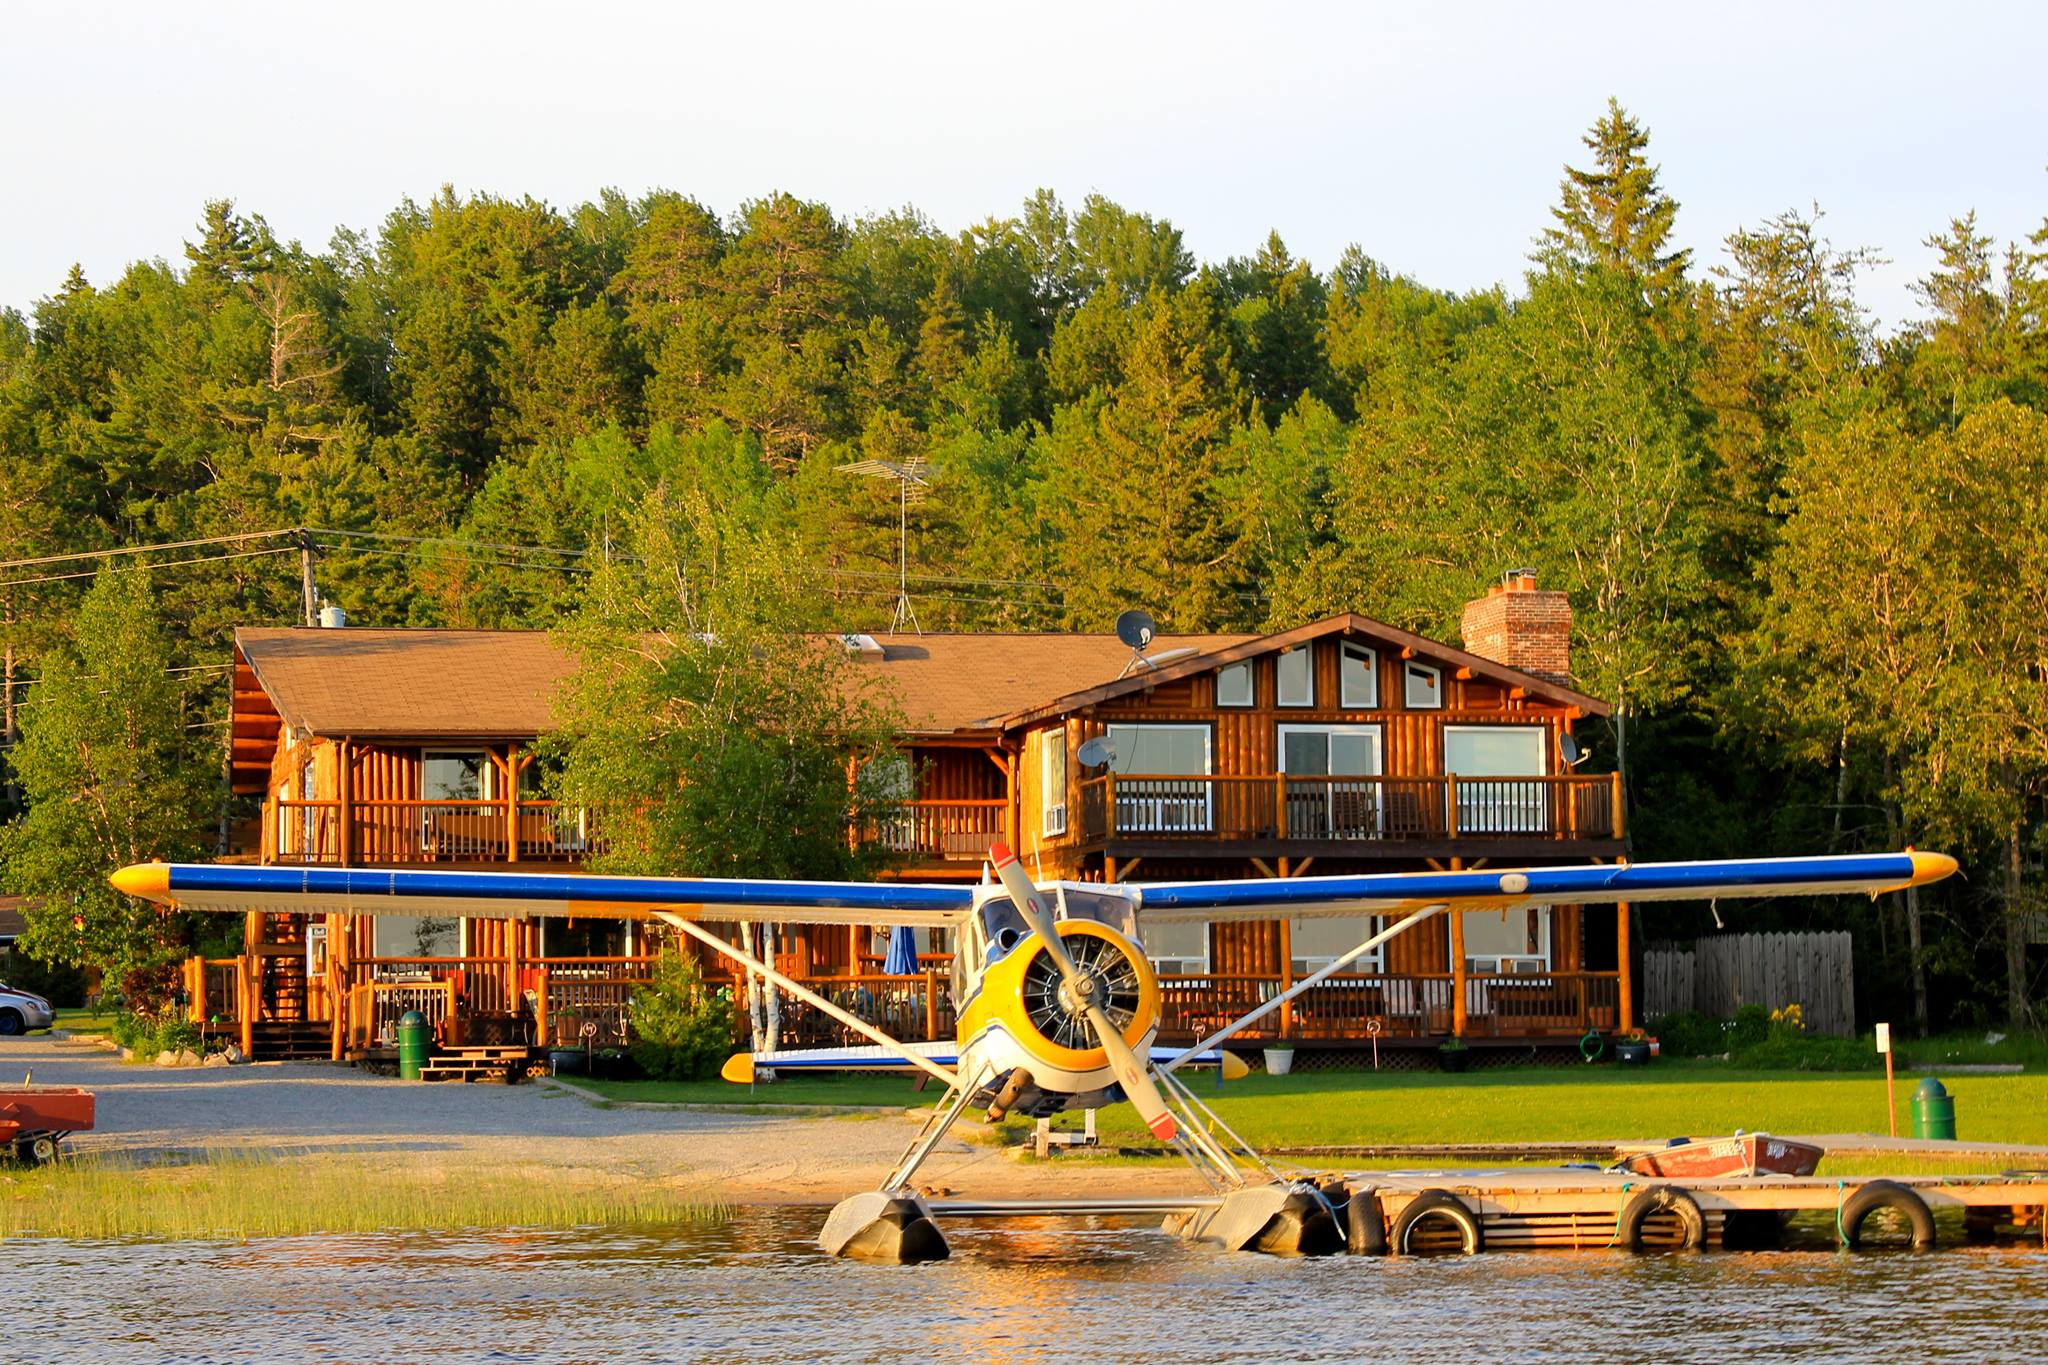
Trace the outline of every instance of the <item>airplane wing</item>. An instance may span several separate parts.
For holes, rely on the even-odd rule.
[[[963,885],[604,876],[561,872],[473,872],[147,863],[122,868],[110,877],[118,891],[196,911],[371,914],[410,916],[592,917],[642,920],[667,915],[692,920],[949,927],[971,909],[973,889]]]
[[[1410,910],[1434,903],[1474,908],[1659,901],[1863,892],[1871,895],[1942,879],[1956,871],[1956,861],[1948,855],[1910,851],[1887,854],[1573,866],[1503,870],[1402,873],[1145,884],[1141,888],[1139,924],[1351,915]]]

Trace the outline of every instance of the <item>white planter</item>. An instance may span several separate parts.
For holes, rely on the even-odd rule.
[[[1290,1047],[1270,1047],[1262,1050],[1268,1075],[1280,1076],[1290,1074],[1295,1050]]]

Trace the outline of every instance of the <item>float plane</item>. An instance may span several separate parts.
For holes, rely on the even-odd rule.
[[[1460,910],[1889,891],[1942,879],[1957,869],[1952,857],[1928,852],[1136,884],[1035,883],[1006,846],[989,850],[996,880],[981,886],[149,863],[113,872],[112,885],[129,894],[191,911],[504,917],[609,917],[664,923],[870,1039],[870,1046],[733,1057],[723,1072],[728,1080],[750,1080],[756,1062],[777,1068],[920,1069],[948,1086],[945,1098],[878,1189],[848,1197],[829,1214],[819,1241],[827,1253],[894,1262],[943,1259],[948,1247],[933,1219],[951,1214],[1167,1211],[1171,1231],[1235,1249],[1314,1255],[1357,1243],[1367,1210],[1341,1188],[1284,1176],[1248,1146],[1175,1076],[1191,1062],[1243,1067],[1220,1045],[1246,1026],[1427,918]],[[918,1168],[969,1106],[1033,1116],[1131,1101],[1152,1133],[1187,1159],[1212,1192],[1192,1200],[1017,1201],[1008,1207],[926,1199],[912,1183]],[[1373,914],[1385,925],[1348,952],[1187,1050],[1154,1046],[1162,1012],[1157,978],[1141,946],[1144,927],[1160,923]],[[951,986],[959,1027],[956,1041],[903,1043],[704,927],[715,922],[912,925],[955,931]]]

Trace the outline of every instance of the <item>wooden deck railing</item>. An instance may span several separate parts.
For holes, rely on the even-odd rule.
[[[587,857],[601,847],[585,811],[546,800],[356,800],[272,800],[267,805],[263,828],[262,858],[265,862],[337,865],[493,861],[563,861]]]
[[[1507,838],[1610,839],[1621,837],[1617,780],[1613,775],[1570,775],[1535,777],[1437,777],[1107,774],[1081,782],[1079,831],[1084,841],[1170,839],[1301,841],[1305,842]]]
[[[1249,1041],[1270,1041],[1282,1036],[1307,1041],[1366,1041],[1376,1020],[1381,1039],[1441,1038],[1453,1032],[1457,982],[1450,974],[1377,974],[1332,978],[1310,989],[1237,1035]],[[1467,976],[1465,1037],[1576,1038],[1589,1029],[1611,1031],[1618,1026],[1619,981],[1616,973],[1554,971],[1540,976]],[[1162,1039],[1188,1041],[1211,1034],[1285,991],[1293,979],[1276,975],[1162,976]]]
[[[975,861],[986,857],[991,843],[1008,838],[1007,821],[1009,802],[1002,798],[985,799],[917,799],[905,801],[886,814],[863,821],[857,832],[861,840],[908,856],[914,861]]]

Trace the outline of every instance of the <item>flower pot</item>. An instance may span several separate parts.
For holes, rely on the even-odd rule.
[[[1277,1076],[1286,1075],[1290,1073],[1294,1057],[1294,1049],[1290,1047],[1269,1047],[1262,1050],[1267,1074]]]
[[[587,1071],[589,1058],[582,1047],[556,1047],[549,1050],[549,1070],[551,1075],[584,1075]]]
[[[1613,1046],[1613,1055],[1617,1062],[1626,1065],[1639,1065],[1647,1063],[1652,1053],[1650,1044],[1646,1041],[1618,1041]]]
[[[1467,1069],[1471,1056],[1471,1048],[1459,1048],[1453,1049],[1439,1048],[1438,1054],[1440,1069],[1448,1073],[1462,1073]]]

